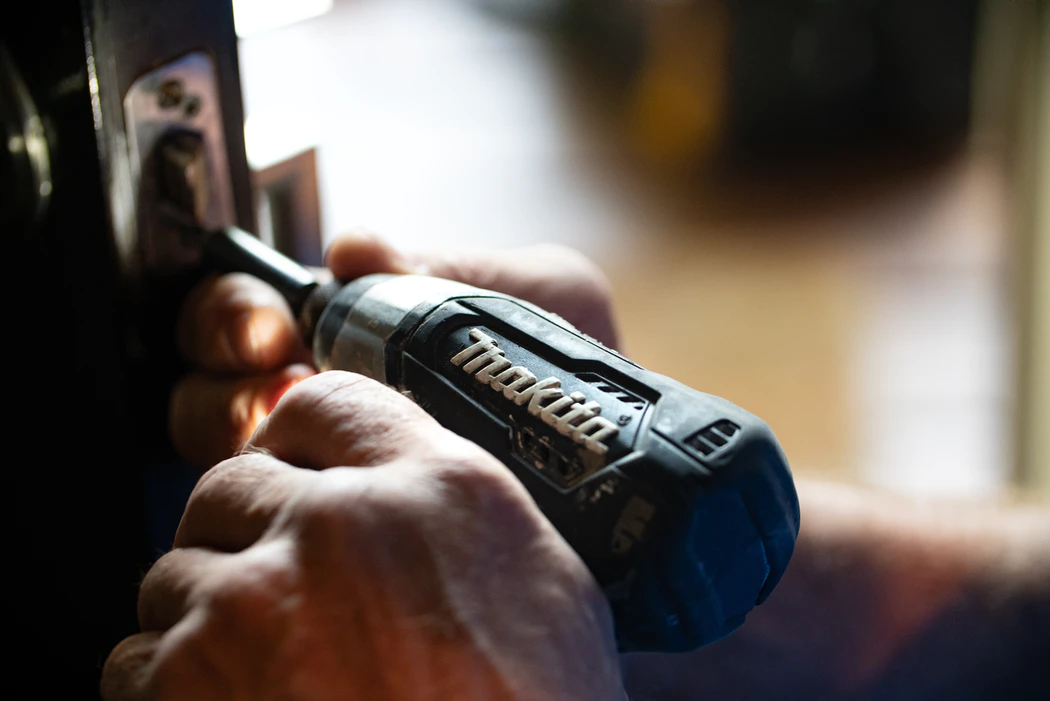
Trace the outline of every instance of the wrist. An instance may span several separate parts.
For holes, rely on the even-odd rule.
[[[996,519],[998,527],[988,540],[996,546],[974,565],[969,588],[973,593],[970,604],[979,616],[988,621],[988,641],[981,641],[988,652],[988,660],[999,662],[999,671],[1004,676],[1018,676],[1026,678],[1043,670],[1046,664],[1042,658],[1050,648],[1050,515],[1045,510],[1017,509]],[[1002,648],[995,655],[990,647],[996,644]]]
[[[878,587],[886,604],[875,607],[880,621],[882,658],[860,685],[874,698],[893,698],[915,688],[927,689],[931,697],[960,699],[1029,698],[1035,688],[1045,689],[1048,683],[1044,659],[1050,634],[1050,513],[1037,509],[990,507],[967,504],[935,504],[916,501],[886,517],[887,528],[869,542],[872,576],[882,579]]]

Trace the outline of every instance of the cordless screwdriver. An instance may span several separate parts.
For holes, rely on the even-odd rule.
[[[208,234],[203,244],[206,261],[224,272],[249,272],[274,286],[289,302],[318,369],[353,371],[401,390],[447,428],[481,446],[504,463],[525,486],[541,510],[588,567],[609,599],[620,651],[688,651],[721,639],[742,624],[747,613],[769,595],[789,563],[799,529],[799,506],[791,474],[781,448],[765,423],[729,402],[644,369],[554,315],[513,297],[448,280],[416,275],[373,274],[348,282],[320,283],[313,274],[244,231],[230,228]]]

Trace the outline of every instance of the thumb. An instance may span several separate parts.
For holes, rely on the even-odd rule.
[[[399,252],[388,243],[366,229],[357,229],[337,237],[330,245],[325,256],[326,265],[337,279],[346,281],[374,273],[384,273],[405,274],[410,273],[423,274],[422,266],[410,260]]]
[[[463,252],[459,253],[431,252],[404,254],[369,232],[360,230],[339,237],[333,241],[326,254],[326,264],[337,278],[347,280],[374,273],[420,274],[449,279],[520,298],[561,316],[579,329],[612,347],[617,346],[617,333],[612,319],[610,286],[603,272],[591,261],[575,250],[556,244],[541,244],[513,250]]]

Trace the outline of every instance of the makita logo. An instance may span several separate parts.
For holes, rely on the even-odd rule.
[[[600,416],[601,406],[595,401],[586,402],[584,395],[578,391],[565,396],[561,387],[561,380],[553,376],[540,380],[525,367],[512,365],[494,339],[475,328],[470,331],[470,338],[476,342],[453,356],[451,362],[473,376],[477,381],[490,387],[519,406],[527,404],[527,411],[558,431],[598,455],[604,455],[608,449],[603,440],[614,438],[620,431],[615,424]]]

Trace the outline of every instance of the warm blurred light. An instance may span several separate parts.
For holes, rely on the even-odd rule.
[[[353,0],[315,21],[240,41],[249,160],[257,169],[316,144],[325,239],[363,223],[404,249],[506,248],[547,241],[563,242],[596,258],[611,277],[626,344],[634,360],[696,388],[726,397],[769,421],[798,472],[857,481],[912,494],[970,496],[1002,493],[1010,478],[1013,331],[1008,277],[1014,253],[1004,210],[1010,195],[998,155],[985,148],[945,158],[896,140],[901,133],[956,130],[965,105],[969,59],[963,18],[952,25],[953,12],[925,14],[927,27],[947,23],[936,47],[894,10],[878,21],[868,10],[846,11],[844,3],[809,3],[801,13],[777,3],[673,2],[669,0],[570,3],[594,30],[554,43],[539,23],[509,23],[542,0]],[[869,32],[886,51],[871,68]],[[739,148],[741,169],[715,170]]]
[[[654,165],[670,171],[686,170],[698,163],[704,163],[717,149],[728,110],[727,64],[729,56],[729,20],[721,3],[703,3],[695,6],[669,4],[660,8],[661,21],[654,23],[654,41],[634,83],[630,96],[628,123],[631,140],[642,156]]]
[[[324,14],[332,8],[334,0],[295,0],[291,1],[279,0],[233,0],[233,6],[236,34],[243,37],[271,30]]]

